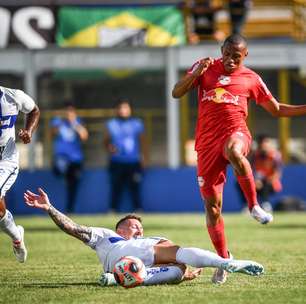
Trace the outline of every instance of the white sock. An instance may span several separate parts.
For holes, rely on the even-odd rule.
[[[176,283],[180,282],[183,276],[183,271],[177,266],[160,266],[158,267],[154,267],[146,268],[147,274],[147,276],[143,284],[147,286],[150,285],[164,284],[171,283]]]
[[[6,212],[3,218],[0,219],[0,229],[3,231],[12,238],[13,241],[20,241],[21,239],[20,231],[18,229],[15,223],[12,215],[9,210],[6,210]]]
[[[220,268],[223,263],[228,261],[231,259],[225,259],[210,251],[197,248],[179,248],[176,254],[176,260],[178,263],[185,264],[198,268],[207,267],[213,267]]]

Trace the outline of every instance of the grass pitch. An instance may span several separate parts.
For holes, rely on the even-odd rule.
[[[248,216],[239,214],[225,215],[226,231],[230,250],[236,258],[256,260],[265,266],[266,274],[261,277],[252,277],[241,274],[232,274],[225,285],[215,286],[210,281],[213,270],[206,268],[199,279],[177,285],[142,287],[126,290],[120,287],[100,287],[96,282],[102,270],[94,251],[77,240],[65,234],[47,217],[16,217],[16,222],[24,226],[26,242],[29,251],[28,260],[25,264],[18,264],[13,256],[10,240],[6,235],[0,233],[0,303],[40,303],[162,303],[172,304],[189,303],[254,304],[306,303],[306,213],[298,214],[276,214],[274,223],[267,226],[260,225]],[[164,236],[183,246],[198,247],[213,250],[204,225],[204,216],[200,214],[151,215],[143,214],[143,223],[146,235]],[[100,215],[87,217],[82,216],[72,217],[76,222],[90,226],[102,226],[113,229],[115,221],[120,217]]]

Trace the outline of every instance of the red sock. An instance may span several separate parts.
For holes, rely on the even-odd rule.
[[[224,222],[222,217],[221,217],[219,222],[217,225],[213,226],[207,226],[209,235],[210,235],[211,240],[219,256],[224,257],[222,258],[227,258],[229,257],[228,252],[225,235],[224,230]]]
[[[258,204],[257,199],[256,188],[254,178],[252,173],[247,174],[249,175],[243,176],[237,176],[237,180],[242,190],[247,201],[249,210],[251,210],[254,206]]]

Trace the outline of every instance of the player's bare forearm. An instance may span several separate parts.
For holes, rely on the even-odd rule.
[[[49,215],[57,226],[63,231],[68,234],[73,236],[84,242],[89,242],[91,238],[92,231],[90,227],[83,226],[75,223],[68,217],[59,211],[54,207],[53,208],[52,204],[48,210]]]
[[[260,105],[268,112],[275,117],[289,117],[306,115],[306,105],[293,105],[282,103],[277,102],[273,97],[272,99]]]
[[[209,67],[215,61],[210,57],[208,57],[198,62],[196,66],[193,69],[192,73],[186,75],[179,81],[177,83],[173,89],[172,92],[172,96],[175,98],[179,98],[186,94],[187,92],[193,88],[194,83],[198,77],[200,77]]]
[[[306,105],[291,105],[280,103],[279,106],[279,117],[286,117],[299,116],[306,115]]]
[[[186,94],[188,91],[192,89],[194,81],[196,80],[197,76],[190,74],[191,75],[186,75],[184,78],[177,82],[175,86],[172,91],[172,96],[175,98],[179,98]]]
[[[40,111],[38,107],[36,105],[35,107],[30,113],[26,115],[25,130],[31,133],[32,134],[37,128],[40,115]]]

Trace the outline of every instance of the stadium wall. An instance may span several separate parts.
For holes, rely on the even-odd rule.
[[[174,170],[166,168],[151,168],[146,171],[143,183],[142,194],[144,212],[202,212],[204,209],[197,186],[196,169],[192,167],[184,167]],[[21,171],[17,180],[13,187],[7,195],[7,204],[9,209],[15,214],[40,214],[40,210],[35,210],[28,207],[23,203],[23,190],[28,189],[35,190],[40,186],[48,192],[51,200],[57,208],[65,212],[65,186],[63,181],[55,177],[50,170],[38,170],[33,172],[27,171]],[[109,188],[107,170],[103,169],[91,169],[85,171],[81,183],[75,211],[80,214],[104,213],[109,211],[108,204]],[[306,188],[304,182],[306,179],[306,165],[289,165],[284,168],[283,181],[284,187],[283,191],[272,198],[272,203],[275,203],[281,196],[294,196],[302,199],[306,201]],[[233,171],[229,168],[228,173],[228,180],[225,188],[224,199],[224,212],[235,212],[240,211],[242,205],[239,194],[236,187]],[[131,211],[131,203],[126,195],[123,200],[120,210],[122,212],[127,212]]]

